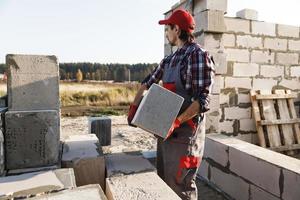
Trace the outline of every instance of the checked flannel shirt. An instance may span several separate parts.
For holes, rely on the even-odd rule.
[[[209,110],[209,95],[213,82],[214,72],[215,74],[213,58],[209,56],[208,52],[201,48],[199,44],[193,43],[186,43],[183,47],[178,49],[172,54],[164,58],[160,63],[142,82],[142,84],[146,84],[148,88],[154,83],[158,83],[162,78],[164,70],[164,66],[169,65],[175,67],[178,62],[182,61],[180,69],[181,79],[182,82],[189,95],[191,95],[194,100],[198,100],[200,107],[200,113],[203,113]]]

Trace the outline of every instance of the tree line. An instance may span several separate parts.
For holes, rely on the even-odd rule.
[[[85,62],[87,63],[60,63],[59,66],[60,76],[60,80],[75,80],[79,81],[84,80],[90,80],[103,81],[112,80],[118,82],[129,81],[142,81],[157,65],[157,63],[153,63],[151,64],[147,63],[129,64],[109,64],[91,63]],[[0,73],[4,74],[3,73],[7,70],[5,64],[0,64]]]

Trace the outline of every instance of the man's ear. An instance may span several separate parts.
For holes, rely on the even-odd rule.
[[[180,29],[178,25],[175,25],[174,28],[176,33],[180,34]]]

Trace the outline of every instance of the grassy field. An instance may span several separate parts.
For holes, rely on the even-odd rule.
[[[63,115],[75,116],[82,115],[95,115],[103,113],[104,114],[123,114],[127,111],[128,106],[133,100],[139,86],[139,83],[107,83],[109,82],[101,83],[92,83],[84,82],[80,83],[72,82],[60,82],[60,99],[62,111]],[[6,94],[6,84],[0,84],[0,96]]]

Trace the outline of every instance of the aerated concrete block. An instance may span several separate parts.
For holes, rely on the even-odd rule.
[[[143,156],[140,152],[128,152],[126,153],[121,153],[113,154],[105,156],[106,170],[107,177],[111,177],[116,176],[125,175],[144,172],[155,171],[155,167],[146,159]]]
[[[66,139],[64,143],[63,153],[62,158],[62,167],[73,168],[75,173],[76,181],[77,186],[80,186],[90,184],[100,184],[102,188],[104,188],[105,174],[105,164],[104,157],[101,150],[99,148],[99,144],[98,140],[96,136],[92,134],[88,134],[86,135],[73,135]]]
[[[258,12],[256,10],[250,9],[245,9],[238,11],[236,14],[237,17],[244,19],[253,20],[257,20],[258,18]]]
[[[59,113],[55,110],[41,110],[39,111],[10,111],[6,112],[5,117],[6,129],[5,136],[6,144],[5,149],[6,153],[7,169],[18,169],[34,167],[48,166],[57,164],[59,161],[59,140],[60,136]]]
[[[206,10],[195,15],[196,27],[196,32],[200,31],[216,33],[222,33],[226,32],[226,28],[225,24],[224,13],[223,11],[210,10]]]
[[[8,81],[7,86],[8,100],[8,104],[9,110],[13,111],[40,110],[59,110],[59,68],[56,56],[25,55],[6,55],[6,65],[8,69]]]
[[[100,145],[102,146],[106,146],[111,145],[111,119],[108,117],[91,117],[88,122],[89,132],[90,133],[94,134],[98,137]]]
[[[180,96],[156,84],[153,84],[148,91],[142,100],[134,117],[132,121],[133,124],[149,132],[157,135],[164,138],[167,136],[168,131],[178,114],[184,99]]]
[[[106,179],[106,195],[109,200],[117,200],[132,199],[147,200],[151,199],[160,200],[172,199],[173,200],[180,200],[176,193],[161,179],[159,177],[156,173],[152,172],[148,172],[146,173],[142,173],[130,175],[120,176],[109,178]]]
[[[67,190],[65,190],[55,193],[48,194],[32,198],[29,199],[32,200],[107,200],[107,199],[103,191],[100,186],[95,184],[96,185],[88,185],[80,187]]]

